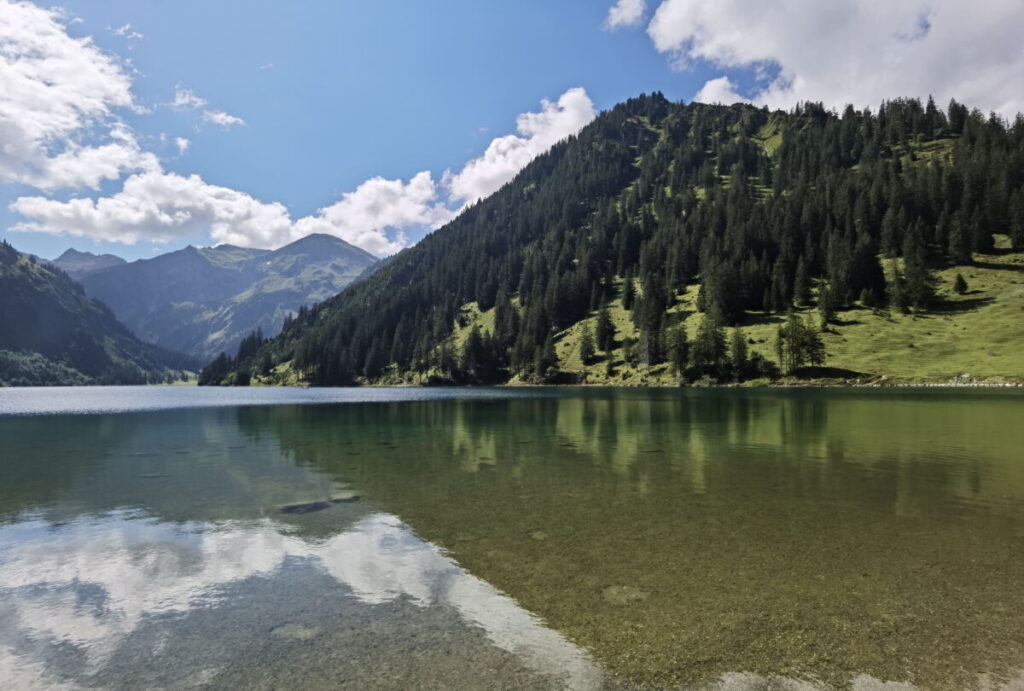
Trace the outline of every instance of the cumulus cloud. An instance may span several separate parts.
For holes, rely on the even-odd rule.
[[[452,218],[453,214],[438,198],[437,187],[429,172],[423,171],[406,182],[375,177],[359,185],[355,191],[343,195],[340,201],[319,211],[317,215],[298,220],[293,231],[293,237],[301,237],[311,233],[330,233],[379,256],[394,254],[408,244],[404,229],[419,227],[437,228]],[[394,239],[388,236],[387,229],[397,229]]]
[[[876,2],[872,0],[786,0],[768,4],[751,0],[663,0],[647,29],[656,49],[670,55],[677,64],[708,64],[725,69],[751,68],[760,79],[753,101],[775,107],[788,107],[799,101],[822,101],[837,108],[849,102],[859,106],[876,106],[881,100],[902,96],[935,96],[941,103],[953,97],[970,104],[1011,116],[1024,108],[1024,46],[1019,38],[1024,32],[1024,7],[1019,0],[988,0],[981,5],[954,0]],[[722,94],[727,84],[713,79],[700,93]]]
[[[737,88],[730,78],[724,76],[706,82],[693,98],[693,101],[710,104],[722,104],[729,105],[739,102],[747,102],[748,100],[738,93]]]
[[[559,141],[576,133],[596,116],[594,105],[583,88],[568,89],[555,103],[544,99],[540,112],[521,114],[517,119],[518,135],[512,134],[492,140],[484,154],[466,164],[458,173],[445,176],[452,203],[468,204],[490,195],[510,180],[531,161]]]
[[[429,172],[421,172],[408,181],[372,178],[315,215],[293,221],[286,207],[278,202],[266,203],[231,188],[208,184],[199,177],[154,171],[130,176],[119,193],[94,200],[83,198],[60,201],[38,196],[17,198],[9,208],[29,220],[11,227],[12,231],[64,234],[127,244],[143,241],[162,243],[184,238],[208,235],[215,242],[251,247],[275,248],[311,233],[330,233],[379,256],[393,254],[408,244],[403,230],[415,227],[438,227],[453,215],[438,199],[436,186]]]
[[[190,141],[186,138],[180,137],[176,137],[174,140],[175,146],[177,147],[179,155],[185,154],[188,150],[190,146]]]
[[[31,220],[13,226],[12,230],[65,234],[128,244],[144,240],[161,242],[208,233],[215,242],[264,247],[278,246],[290,240],[292,223],[286,207],[278,203],[264,203],[242,192],[206,183],[197,175],[186,176],[155,171],[129,176],[121,191],[111,196],[97,199],[75,198],[64,202],[43,197],[22,197],[15,200],[10,209]]]
[[[115,115],[118,109],[135,107],[130,79],[119,62],[96,47],[90,38],[72,38],[66,31],[60,11],[44,9],[25,2],[0,0],[0,130],[0,181],[22,183],[42,188],[96,186],[103,180],[117,178],[126,171],[150,169],[156,158],[143,152]]]
[[[243,119],[229,114],[223,111],[213,110],[205,110],[203,113],[203,120],[228,128],[237,125],[245,124]]]
[[[610,8],[605,21],[604,26],[606,30],[612,30],[624,27],[635,26],[641,22],[646,6],[645,0],[617,0],[616,4]]]

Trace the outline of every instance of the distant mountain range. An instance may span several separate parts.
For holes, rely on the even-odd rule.
[[[84,276],[93,272],[128,263],[123,258],[110,254],[97,255],[89,252],[82,252],[69,247],[60,257],[48,263],[55,265],[74,279],[79,280]]]
[[[199,365],[196,359],[174,353],[141,341],[119,322],[105,305],[85,295],[81,286],[64,273],[16,250],[5,242],[0,245],[0,385],[61,385],[98,383],[113,384],[137,384],[162,381],[176,376],[182,370],[193,370]]]
[[[117,257],[69,250],[51,262],[81,282],[87,294],[102,301],[141,339],[209,361],[222,351],[234,352],[243,337],[257,328],[269,336],[279,332],[286,315],[305,305],[323,301],[368,272],[378,262],[374,256],[334,236],[314,233],[277,250],[253,249],[226,245],[210,248],[189,247],[149,259],[127,262]]]

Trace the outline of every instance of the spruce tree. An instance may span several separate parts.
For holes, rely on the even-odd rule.
[[[966,294],[968,290],[968,285],[966,281],[960,273],[957,273],[954,281],[953,288],[956,293],[962,295]]]
[[[793,292],[793,301],[795,305],[800,306],[806,305],[810,297],[810,291],[807,273],[806,263],[802,254],[798,261],[794,279]]]
[[[904,270],[905,291],[907,304],[916,309],[925,309],[932,300],[934,292],[933,287],[934,280],[927,266],[926,253],[919,223],[915,224],[908,233],[903,244]]]
[[[614,349],[614,338],[616,330],[614,324],[611,319],[607,304],[603,304],[597,315],[596,330],[596,338],[597,346],[602,352],[609,353]]]
[[[668,351],[669,360],[673,373],[677,376],[682,376],[686,369],[689,363],[689,345],[685,323],[681,323],[670,331],[668,342]]]
[[[589,364],[595,357],[595,350],[594,339],[588,322],[583,327],[579,345],[579,355],[582,362],[585,365]]]
[[[732,331],[732,335],[730,345],[730,357],[732,369],[735,377],[738,380],[745,378],[749,367],[749,359],[746,338],[741,328],[735,326]]]
[[[724,331],[720,315],[716,311],[706,312],[699,326],[691,350],[691,358],[693,366],[700,372],[706,374],[717,374],[726,361],[727,357]]]

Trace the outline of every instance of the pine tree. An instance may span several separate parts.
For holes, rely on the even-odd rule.
[[[692,363],[697,370],[706,374],[716,374],[726,362],[727,357],[724,331],[721,318],[717,312],[712,311],[705,314],[698,328],[696,336],[691,349],[691,357]]]
[[[634,282],[631,277],[627,276],[624,281],[622,296],[622,304],[625,309],[632,310],[635,302],[636,292]]]
[[[539,379],[543,380],[552,378],[558,372],[558,360],[552,335],[548,334],[542,347],[537,347],[537,354],[535,360],[535,376]]]
[[[958,212],[953,215],[950,223],[949,236],[947,251],[950,261],[955,264],[962,265],[972,263],[971,248],[967,232],[964,226],[962,214]]]
[[[583,325],[579,346],[579,355],[582,362],[585,365],[589,364],[595,357],[595,350],[594,339],[590,329],[589,323]]]
[[[734,327],[732,333],[730,348],[730,356],[733,373],[737,380],[745,379],[749,366],[748,350],[746,338],[741,328]]]
[[[960,295],[966,294],[968,290],[968,285],[961,273],[957,273],[954,281],[953,288],[956,293]]]
[[[918,309],[925,309],[933,298],[934,293],[933,286],[934,280],[927,266],[925,248],[919,224],[915,224],[908,233],[903,244],[905,291],[907,305]]]
[[[597,315],[596,330],[596,337],[597,347],[603,352],[608,353],[614,349],[614,338],[616,330],[614,324],[611,319],[607,304],[603,304]]]
[[[806,263],[802,254],[798,261],[794,279],[793,292],[794,303],[798,306],[806,305],[810,297],[810,292],[807,274]]]
[[[689,363],[689,345],[685,323],[682,323],[670,331],[668,342],[669,360],[673,373],[677,376],[682,376],[686,369]]]

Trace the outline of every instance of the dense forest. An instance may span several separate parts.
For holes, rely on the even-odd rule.
[[[0,244],[0,386],[162,383],[184,378],[186,371],[197,367],[194,359],[140,341],[100,302],[85,295],[83,288],[60,269],[17,251],[3,240]]]
[[[475,383],[564,381],[555,347],[560,334],[585,322],[578,340],[579,359],[585,363],[606,358],[609,373],[617,366],[670,367],[680,380],[770,377],[826,362],[821,339],[840,311],[853,307],[919,314],[937,307],[935,270],[967,265],[996,250],[995,237],[1007,238],[1013,249],[1024,249],[1024,117],[1008,122],[953,101],[943,108],[908,98],[886,102],[876,112],[848,107],[839,113],[810,102],[785,113],[746,105],[673,104],[656,92],[620,104],[531,163],[510,183],[391,261],[368,279],[289,319],[277,339],[249,338],[236,358],[222,356],[204,370],[203,383],[245,383],[254,375],[272,378],[287,369],[298,379],[323,386],[402,379]],[[749,351],[744,325],[767,316],[775,323],[772,356]],[[627,333],[607,316],[611,304],[628,312],[634,328]],[[468,327],[466,305],[492,318]],[[694,312],[702,315],[688,334],[681,321]]]

